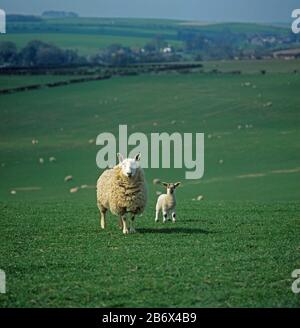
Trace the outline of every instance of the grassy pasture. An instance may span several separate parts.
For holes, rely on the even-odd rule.
[[[209,71],[215,69],[219,70],[219,71],[227,73],[240,70],[242,73],[253,74],[251,73],[257,74],[261,73],[262,70],[264,70],[268,73],[294,73],[294,71],[299,71],[300,67],[299,60],[285,60],[275,59],[273,60],[238,60],[234,61],[230,60],[218,61],[210,61],[204,62],[204,70],[208,72]]]
[[[45,19],[40,22],[8,22],[8,33],[5,35],[1,35],[1,40],[15,42],[18,48],[24,47],[29,41],[36,40],[42,40],[56,45],[63,48],[76,50],[83,55],[91,55],[97,53],[101,48],[105,48],[116,43],[131,47],[142,47],[158,34],[163,35],[166,41],[173,46],[178,46],[182,44],[177,38],[177,21],[159,20],[125,19],[77,18],[66,18],[62,19]]]
[[[178,37],[178,32],[189,29],[195,32],[201,32],[210,35],[224,31],[230,31],[234,33],[241,32],[246,33],[275,33],[279,35],[287,35],[289,32],[289,28],[262,24],[232,23],[222,23],[208,24],[196,22],[189,22],[177,20],[109,18],[87,18],[81,17],[78,18],[44,19],[40,22],[8,22],[7,26],[8,32],[6,35],[1,35],[1,40],[15,42],[19,48],[23,47],[26,43],[32,40],[42,40],[54,44],[63,48],[76,49],[81,55],[91,55],[96,53],[99,49],[107,47],[115,43],[119,43],[124,46],[135,47],[141,47],[158,35],[162,36],[168,44],[177,47],[181,47],[185,44]]]
[[[278,26],[270,24],[248,23],[215,23],[217,24],[213,24],[205,25],[207,24],[197,26],[200,30],[205,31],[221,31],[221,32],[227,29],[228,31],[228,29],[234,33],[234,32],[243,33],[267,33],[274,32],[279,33],[285,35],[287,35],[289,32],[288,28],[282,26]]]
[[[8,294],[0,296],[0,307],[77,306],[274,306],[299,307],[299,297],[291,292],[291,272],[300,266],[299,247],[299,182],[300,174],[299,141],[299,99],[300,75],[291,73],[290,62],[269,63],[273,73],[260,75],[260,63],[238,63],[246,73],[241,75],[221,74],[170,74],[133,76],[0,96],[0,230],[0,268],[7,272]],[[202,180],[184,180],[184,170],[146,169],[150,197],[147,211],[137,219],[138,234],[124,237],[117,227],[117,219],[110,216],[108,230],[100,231],[93,186],[100,173],[94,162],[99,147],[88,142],[104,131],[117,133],[119,124],[128,124],[129,133],[140,131],[148,135],[152,132],[205,132],[205,174]],[[162,189],[151,184],[153,177],[173,181],[182,180],[182,187],[177,190],[178,206],[178,223],[154,224],[155,191]],[[84,184],[91,187],[70,195],[69,188]],[[64,176],[73,174],[74,180],[65,184]],[[203,201],[192,201],[199,195],[205,196]],[[54,155],[58,161],[50,163],[48,159]],[[40,141],[36,146],[31,143],[33,137]],[[45,159],[44,165],[38,162],[41,157]]]
[[[65,80],[67,80],[71,78],[74,78],[74,76],[70,76],[66,75],[61,76],[38,75],[31,76],[25,75],[0,75],[0,90],[25,86],[37,84],[42,84],[60,81]]]
[[[291,271],[299,261],[299,254],[296,250],[299,245],[298,233],[299,223],[297,216],[299,212],[299,203],[275,203],[271,204],[206,202],[202,204],[185,201],[181,203],[179,212],[180,218],[176,226],[159,224],[155,226],[153,222],[153,207],[139,220],[140,232],[124,238],[117,227],[117,220],[111,220],[107,231],[100,231],[97,226],[96,211],[92,203],[58,201],[54,203],[13,203],[8,206],[1,204],[1,231],[5,231],[1,239],[1,266],[6,269],[8,280],[8,293],[0,298],[0,306],[31,307],[83,307],[127,307],[160,307],[178,306],[185,307],[281,306],[292,307],[299,307],[299,297],[291,292]]]

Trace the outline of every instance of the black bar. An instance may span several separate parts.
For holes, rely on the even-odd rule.
[[[46,324],[55,328],[61,326],[62,324],[75,325],[81,324],[84,328],[93,327],[117,326],[118,327],[133,327],[138,325],[149,326],[157,325],[168,326],[178,325],[187,327],[194,326],[204,326],[204,323],[215,324],[228,324],[237,326],[263,324],[268,325],[274,321],[279,325],[287,325],[287,323],[299,320],[299,311],[296,309],[198,309],[184,309],[174,309],[170,308],[162,309],[154,309],[128,308],[124,309],[118,308],[106,308],[92,309],[89,308],[85,309],[0,309],[0,324],[2,328],[27,325],[40,327]]]

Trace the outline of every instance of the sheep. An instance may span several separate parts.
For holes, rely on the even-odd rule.
[[[72,188],[70,189],[70,193],[74,193],[78,192],[79,188],[77,187]]]
[[[199,195],[197,198],[197,201],[200,201],[204,199],[204,196],[203,195]]]
[[[159,222],[159,212],[162,211],[163,215],[163,223],[166,223],[169,214],[171,213],[173,223],[177,222],[176,221],[176,209],[175,211],[176,204],[175,189],[181,184],[180,182],[174,183],[167,183],[163,182],[162,184],[167,188],[167,193],[165,194],[160,195],[157,200],[155,222]]]
[[[66,182],[73,180],[73,176],[69,175],[65,177],[64,180]]]
[[[147,188],[143,170],[140,166],[140,162],[141,154],[139,153],[133,159],[129,158],[125,159],[121,154],[118,154],[119,164],[110,169],[104,171],[97,181],[97,203],[100,213],[100,225],[103,230],[106,226],[106,213],[109,208],[111,213],[120,217],[120,226],[123,230],[123,234],[133,233],[135,232],[134,221],[136,215],[143,213],[147,202]],[[130,226],[129,231],[127,226],[126,217],[127,213],[131,215]]]
[[[154,185],[158,185],[162,182],[158,179],[156,178],[154,180],[153,178],[153,183]]]

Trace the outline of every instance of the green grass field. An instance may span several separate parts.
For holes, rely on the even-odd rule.
[[[80,55],[92,55],[97,53],[100,49],[105,48],[113,44],[119,44],[130,47],[143,47],[156,36],[161,34],[169,45],[178,46],[182,45],[181,41],[177,40],[177,29],[179,28],[178,21],[174,20],[129,19],[115,18],[65,18],[63,19],[45,19],[40,22],[8,22],[8,33],[5,35],[1,35],[1,41],[11,41],[15,43],[19,49],[25,46],[29,41],[36,40],[41,40],[55,45],[65,49],[70,49],[77,50]]]
[[[238,60],[234,61],[230,60],[216,61],[208,61],[203,63],[204,67],[204,71],[208,72],[214,69],[216,69],[224,73],[229,73],[235,71],[241,71],[242,73],[253,74],[251,73],[257,74],[261,73],[262,70],[264,70],[268,73],[292,73],[300,69],[298,60],[279,60],[276,59],[272,60]]]
[[[299,137],[299,99],[300,75],[292,73],[290,63],[282,62],[268,63],[271,73],[262,76],[254,63],[244,62],[243,75],[219,74],[170,74],[133,76],[0,96],[0,231],[0,268],[6,271],[8,293],[0,296],[0,307],[148,306],[277,307],[299,307],[300,298],[291,292],[291,271],[300,267],[299,244],[299,180],[300,176]],[[148,135],[152,132],[205,132],[205,174],[202,180],[184,180],[184,169],[146,169],[146,175],[150,194],[148,207],[143,216],[137,219],[138,234],[123,236],[117,225],[119,219],[109,216],[107,231],[100,231],[94,186],[101,171],[96,167],[95,158],[99,147],[88,142],[104,131],[117,133],[119,124],[128,124],[129,133],[140,131]],[[155,191],[163,190],[151,184],[154,178],[170,181],[183,181],[178,193],[177,224],[154,224]],[[68,189],[85,184],[91,186],[72,195]],[[74,180],[65,184],[64,176],[73,174]],[[205,196],[203,201],[192,201],[199,195]],[[58,161],[50,163],[48,159],[54,155]],[[40,140],[38,144],[32,145],[33,138]],[[44,164],[39,164],[39,158],[44,158]]]
[[[19,49],[25,46],[29,41],[36,40],[41,40],[53,44],[62,48],[77,50],[79,54],[87,56],[95,54],[101,49],[117,43],[130,47],[142,47],[159,35],[169,44],[177,48],[184,46],[184,42],[178,37],[178,33],[191,28],[195,32],[213,34],[231,31],[232,33],[243,32],[244,34],[263,33],[267,34],[274,33],[278,35],[287,35],[290,29],[286,27],[251,23],[212,23],[194,22],[178,20],[158,19],[97,18],[89,18],[79,17],[77,18],[44,19],[39,22],[14,22],[8,21],[7,28],[9,32],[5,35],[1,35],[0,41],[11,41],[15,43]]]
[[[14,88],[38,84],[43,84],[66,80],[75,78],[74,76],[62,75],[58,76],[40,75],[33,75],[29,76],[25,75],[14,75],[16,76],[8,75],[0,75],[0,90]]]
[[[6,232],[1,237],[1,264],[6,270],[8,278],[8,295],[1,295],[1,306],[28,307],[87,307],[144,307],[187,307],[280,306],[295,307],[299,306],[299,296],[293,294],[290,289],[291,283],[290,274],[299,259],[299,239],[297,235],[299,206],[296,202],[266,204],[248,203],[223,203],[207,202],[192,204],[187,200],[180,204],[180,217],[176,225],[154,225],[150,209],[139,221],[140,230],[137,234],[124,237],[117,227],[116,220],[111,220],[108,231],[99,231],[96,218],[97,213],[92,203],[61,201],[57,203],[14,203],[7,206],[1,205],[1,214],[10,220],[1,221],[1,230]]]

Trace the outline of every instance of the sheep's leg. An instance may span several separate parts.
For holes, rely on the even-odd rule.
[[[175,209],[172,213],[172,220],[174,224],[176,221],[176,214]]]
[[[106,213],[107,209],[100,205],[100,225],[102,229],[105,229],[106,227]]]
[[[120,216],[119,223],[119,229],[123,230],[123,224],[122,219]]]
[[[168,216],[168,212],[165,210],[163,210],[163,223],[166,223]]]
[[[121,218],[123,226],[123,234],[127,234],[129,233],[126,220],[126,215],[122,215]]]
[[[130,226],[129,232],[131,233],[135,233],[136,231],[134,227],[135,217],[135,215],[134,215],[131,217]]]

